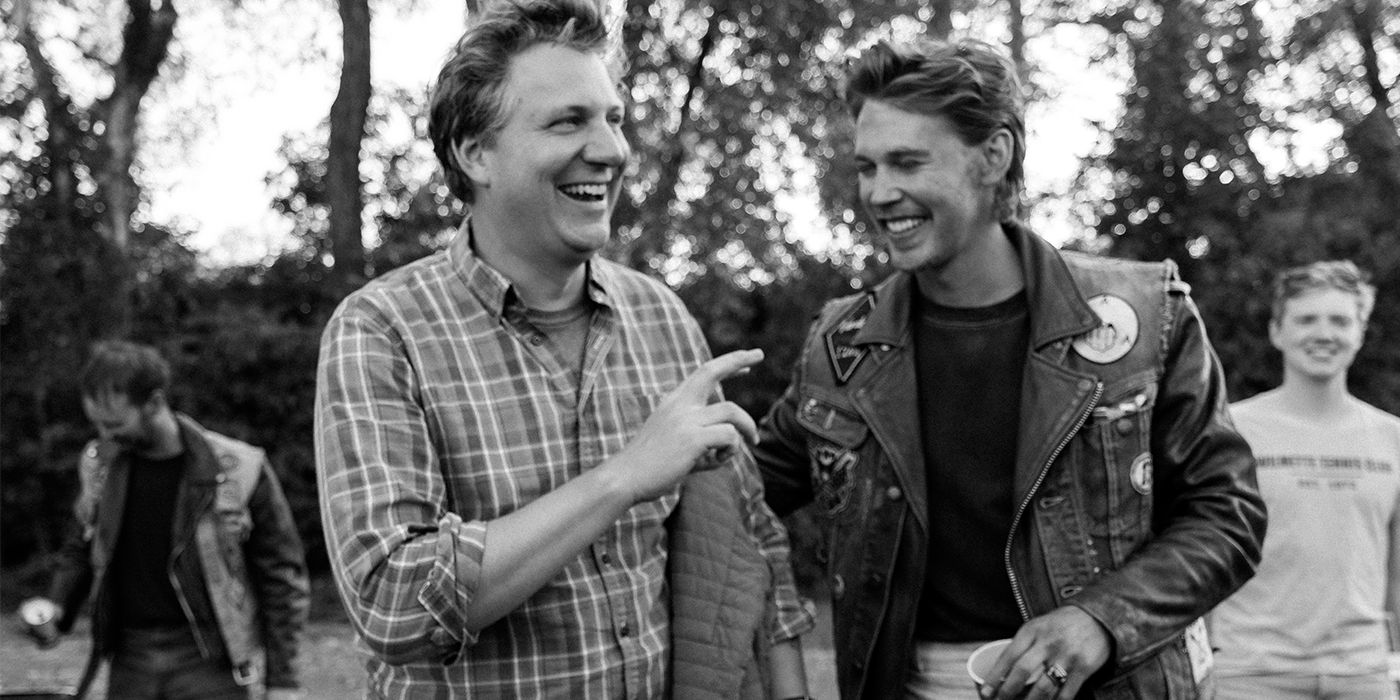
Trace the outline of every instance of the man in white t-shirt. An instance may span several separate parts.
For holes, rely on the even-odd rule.
[[[1400,593],[1400,520],[1396,518],[1400,487],[1400,419],[1352,397],[1347,388],[1347,373],[1360,347],[1375,298],[1375,289],[1351,261],[1329,261],[1285,270],[1275,283],[1269,338],[1283,357],[1284,375],[1282,386],[1231,406],[1236,425],[1256,453],[1260,489],[1269,512],[1269,526],[1258,574],[1211,614],[1212,634],[1217,648],[1218,700],[1314,698],[1361,699],[1396,699],[1396,687],[1387,674],[1387,611],[1395,611]]]

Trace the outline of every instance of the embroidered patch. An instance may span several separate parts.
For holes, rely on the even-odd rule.
[[[838,385],[846,383],[853,375],[859,365],[869,354],[868,348],[852,346],[852,340],[864,326],[874,306],[873,296],[867,295],[863,301],[852,308],[825,334],[825,342],[828,355]]]
[[[1135,491],[1144,496],[1150,495],[1153,488],[1153,463],[1150,453],[1144,452],[1134,459],[1130,467],[1130,481]]]
[[[813,486],[816,499],[826,510],[828,514],[840,513],[847,505],[853,485],[852,472],[858,461],[858,456],[851,450],[841,448],[831,443],[819,442],[810,447]]]
[[[1098,364],[1106,364],[1114,362],[1127,355],[1139,337],[1139,320],[1133,308],[1124,299],[1111,295],[1103,294],[1090,298],[1087,303],[1100,319],[1100,326],[1073,340],[1073,348],[1082,358]]]

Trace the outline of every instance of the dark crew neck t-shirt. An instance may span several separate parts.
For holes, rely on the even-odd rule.
[[[172,533],[179,485],[186,469],[188,452],[170,458],[153,460],[134,455],[129,456],[129,472],[126,502],[111,565],[112,591],[118,627],[127,629],[188,626],[168,573],[168,565],[172,550]]]
[[[916,636],[925,640],[951,642],[989,640],[1012,636],[1021,622],[1002,557],[1012,517],[1012,484],[1017,446],[1022,376],[1029,339],[1029,315],[1024,291],[1006,300],[987,307],[957,308],[937,305],[916,297],[915,341],[922,440],[927,475],[930,535],[925,586],[919,609]]]

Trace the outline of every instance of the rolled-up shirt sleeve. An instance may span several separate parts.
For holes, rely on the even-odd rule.
[[[465,615],[480,582],[486,527],[482,521],[465,520],[448,510],[448,499],[414,367],[393,324],[368,302],[352,297],[334,316],[323,334],[317,376],[315,416],[315,446],[319,496],[328,554],[340,596],[360,636],[377,656],[390,664],[426,660],[451,661],[477,639]]]

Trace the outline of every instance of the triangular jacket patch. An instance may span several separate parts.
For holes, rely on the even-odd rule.
[[[874,307],[874,299],[872,295],[866,295],[862,302],[857,304],[847,311],[824,336],[827,353],[838,385],[845,384],[853,375],[859,365],[869,354],[869,348],[855,346],[852,342],[854,338],[864,326]]]

